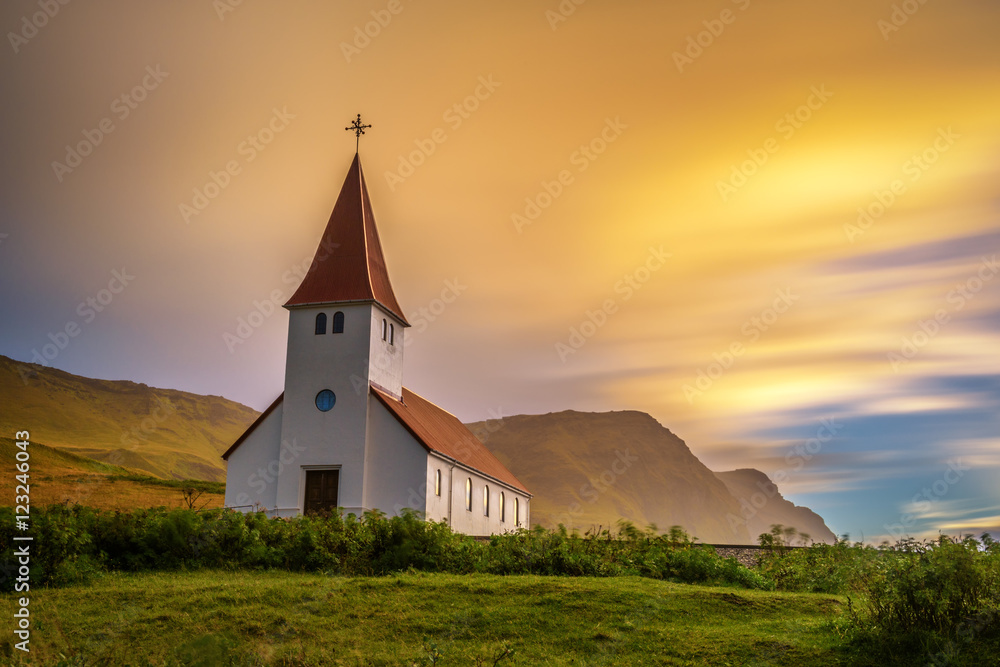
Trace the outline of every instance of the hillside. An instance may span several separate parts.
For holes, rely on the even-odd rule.
[[[784,498],[763,472],[753,469],[738,469],[725,472],[716,472],[715,475],[724,482],[733,496],[740,500],[745,510],[742,514],[746,519],[750,534],[755,536],[770,531],[771,526],[775,524],[795,527],[799,533],[808,534],[813,541],[833,543],[837,537],[826,525],[820,516],[808,508],[795,505]]]
[[[225,480],[225,465],[220,456],[256,417],[257,412],[246,406],[217,396],[204,396],[176,390],[154,388],[134,382],[90,379],[39,365],[19,362],[0,355],[0,405],[5,406],[0,415],[0,434],[11,436],[18,430],[29,429],[32,440],[90,459],[140,471],[163,478],[221,481]]]
[[[810,534],[816,541],[833,540],[833,535],[818,516],[804,508],[796,508],[783,498],[770,500],[749,522],[744,521],[739,499],[746,483],[755,488],[757,477],[743,474],[753,473],[767,479],[759,470],[715,474],[700,462],[683,441],[649,415],[634,411],[587,413],[566,411],[557,413],[504,417],[503,426],[486,437],[486,445],[535,495],[531,502],[532,522],[551,528],[560,523],[584,531],[597,526],[614,526],[619,517],[627,519],[642,527],[653,523],[661,530],[680,524],[692,535],[708,543],[754,543],[761,532],[769,532],[771,523],[790,525]],[[469,425],[477,433],[489,433],[483,422]]]
[[[776,523],[795,527],[820,542],[835,539],[818,514],[794,505],[777,494],[745,521],[740,500],[750,500],[768,480],[760,471],[747,470],[713,473],[694,456],[684,442],[647,414],[635,411],[592,413],[567,411],[544,415],[524,415],[504,418],[503,427],[488,436],[486,444],[535,495],[531,502],[532,522],[551,528],[560,523],[584,531],[597,526],[612,527],[623,517],[643,528],[652,523],[662,530],[678,524],[703,541],[717,543],[749,543]],[[220,456],[259,414],[248,407],[223,398],[155,388],[128,381],[96,380],[0,356],[0,446],[5,452],[13,442],[1,439],[27,428],[35,444],[32,491],[36,503],[75,501],[108,508],[179,506],[180,490],[137,477],[142,474],[166,480],[197,479],[218,482],[225,480],[225,465]],[[222,503],[218,490],[204,496],[212,507]],[[484,424],[471,424],[475,433],[490,433]]]
[[[727,515],[739,516],[739,504],[721,480],[692,454],[685,443],[649,415],[635,411],[592,413],[566,411],[557,413],[504,417],[503,427],[489,435],[486,445],[535,495],[531,502],[532,522],[551,527],[560,523],[584,531],[594,526],[614,526],[619,517],[633,521],[641,528],[654,523],[661,531],[678,524],[703,541],[721,543],[747,543],[752,540],[744,525],[729,526]]]
[[[30,448],[30,467],[29,479],[31,504],[36,507],[54,504],[80,504],[101,509],[118,510],[152,507],[182,508],[187,507],[182,490],[183,486],[196,486],[201,493],[196,500],[196,508],[221,507],[224,501],[222,484],[214,482],[183,482],[161,480],[146,476],[142,472],[90,459],[32,441]],[[19,483],[12,474],[0,476],[0,496],[4,499],[0,504],[11,504],[15,496],[15,486]],[[0,437],[0,461],[14,461],[17,450],[13,439]]]

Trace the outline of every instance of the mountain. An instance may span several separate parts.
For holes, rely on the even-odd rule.
[[[807,534],[813,541],[831,543],[836,541],[836,536],[825,524],[820,516],[808,508],[795,505],[784,498],[766,474],[756,469],[738,469],[725,472],[716,472],[715,475],[725,483],[731,494],[740,501],[742,511],[741,515],[746,519],[750,534],[754,536],[770,531],[772,525],[778,524],[788,527],[795,527],[799,533]]]
[[[218,396],[205,396],[169,389],[159,389],[128,381],[97,380],[74,375],[52,368],[0,357],[0,434],[10,437],[18,430],[29,430],[32,440],[78,456],[145,472],[155,477],[224,481],[226,467],[220,456],[257,416],[256,410]]]
[[[780,523],[810,534],[817,542],[835,539],[820,517],[805,508],[798,508],[776,494],[747,521],[740,500],[759,490],[755,483],[768,478],[757,470],[745,470],[715,474],[699,461],[683,441],[649,415],[635,411],[588,413],[568,411],[555,413],[506,417],[500,422],[481,422],[468,425],[495,455],[535,494],[531,501],[531,521],[550,528],[560,524],[583,531],[599,526],[614,527],[620,517],[631,521],[641,528],[653,523],[661,531],[678,524],[705,543],[755,544],[757,535],[770,530],[771,523]]]
[[[792,526],[821,542],[835,539],[818,514],[785,500],[762,472],[747,469],[714,473],[701,463],[684,442],[649,415],[635,411],[588,413],[566,411],[542,415],[520,415],[493,422],[468,425],[535,495],[531,502],[532,522],[551,528],[561,523],[570,528],[613,527],[621,517],[643,528],[654,523],[661,531],[678,524],[706,543],[752,543],[773,524]],[[165,482],[135,477],[139,473],[163,480],[197,479],[218,482],[225,480],[225,465],[220,456],[258,415],[257,411],[228,399],[148,386],[128,381],[96,380],[0,356],[0,452],[12,461],[14,442],[8,438],[21,430],[29,430],[33,447],[32,492],[35,503],[74,501],[115,508],[180,504],[180,489]],[[207,488],[205,497],[213,507],[222,502],[220,488]]]

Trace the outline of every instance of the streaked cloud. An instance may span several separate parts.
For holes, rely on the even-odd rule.
[[[221,20],[210,5],[94,3],[67,9],[19,52],[1,60],[6,187],[0,197],[2,307],[9,325],[0,332],[0,352],[27,361],[121,265],[137,275],[134,285],[60,355],[55,365],[72,372],[220,394],[263,409],[280,390],[284,373],[285,314],[272,315],[233,353],[222,336],[273,291],[290,288],[284,276],[313,251],[350,159],[351,138],[341,128],[360,111],[374,126],[360,147],[391,276],[403,308],[409,313],[434,300],[446,279],[469,288],[421,332],[408,331],[406,383],[471,422],[502,406],[505,414],[636,408],[653,414],[717,469],[754,465],[767,472],[779,469],[788,449],[809,441],[823,418],[839,418],[845,427],[781,489],[846,531],[876,535],[952,455],[973,463],[962,501],[991,507],[998,501],[978,471],[996,468],[996,407],[1000,398],[1000,278],[974,286],[985,261],[1000,252],[1000,90],[999,6],[972,0],[927,5],[887,41],[877,27],[892,3],[751,3],[694,63],[679,73],[671,56],[718,11],[698,2],[632,2],[587,3],[554,30],[536,3],[409,5],[377,39],[347,60],[341,47],[370,16],[368,7],[312,2],[289,6],[245,3]],[[160,65],[170,76],[61,184],[50,167],[148,68]],[[241,170],[189,225],[177,211],[233,159]],[[296,117],[250,162],[238,147],[267,124],[277,107]],[[574,178],[520,233],[511,222],[564,169]],[[447,134],[400,185],[386,179],[437,127]],[[616,307],[568,358],[555,350],[611,299]],[[483,76],[500,83],[457,127],[447,114],[472,95]],[[593,160],[574,160],[610,119],[626,126]],[[620,287],[660,247],[672,256],[639,287]],[[12,2],[0,7],[0,23],[16,26],[25,8]],[[735,167],[745,180],[724,201],[718,183],[732,181]]]

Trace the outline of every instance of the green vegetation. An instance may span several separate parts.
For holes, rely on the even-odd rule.
[[[225,510],[196,511],[155,509],[126,512],[102,511],[77,505],[72,507],[54,506],[32,512],[32,529],[37,546],[31,578],[38,583],[60,585],[84,581],[100,571],[133,571],[213,568],[272,569],[352,575],[378,575],[409,569],[434,572],[590,576],[634,575],[692,583],[729,583],[748,588],[769,588],[765,578],[730,559],[722,559],[710,548],[697,546],[678,528],[663,536],[638,530],[626,522],[616,536],[607,530],[582,537],[538,528],[494,536],[486,542],[452,532],[447,525],[423,520],[411,511],[390,519],[375,511],[361,517],[334,515],[286,520]],[[13,508],[0,508],[0,544],[11,545],[15,532]]]
[[[993,664],[1000,645],[1000,544],[985,533],[979,541],[970,536],[955,540],[944,535],[931,543],[908,539],[875,547],[858,543],[851,545],[845,538],[832,545],[815,544],[805,549],[788,549],[785,545],[794,538],[777,525],[771,534],[760,535],[760,545],[766,549],[758,571],[779,590],[821,593],[841,593],[847,596],[849,623],[843,628],[853,647],[879,664],[906,664],[915,656],[924,656],[926,664]]]
[[[640,665],[645,664],[770,665],[836,665],[841,654],[830,619],[842,616],[843,602],[832,597],[691,586],[634,577],[588,578],[407,573],[378,577],[354,577],[272,572],[265,576],[212,570],[182,574],[107,574],[92,585],[43,590],[36,594],[35,665],[419,665],[460,666],[490,665],[507,650],[499,665]]]
[[[109,480],[114,481],[120,480],[137,482],[146,485],[164,487],[179,490],[192,489],[208,493],[225,494],[225,482],[217,482],[202,480],[188,480],[162,479],[146,475],[129,473],[111,475]]]
[[[284,520],[229,511],[153,510],[114,512],[82,507],[53,506],[31,512],[34,543],[31,576],[39,664],[219,664],[248,665],[367,664],[600,664],[987,665],[1000,650],[1000,544],[989,538],[898,543],[877,548],[845,541],[794,549],[785,546],[797,537],[779,526],[761,537],[763,550],[758,568],[750,569],[692,542],[678,526],[663,535],[622,523],[618,530],[581,535],[535,528],[481,540],[453,533],[446,525],[422,521],[416,514],[306,517]],[[0,508],[0,545],[10,545],[15,529],[11,508]],[[5,547],[4,560],[10,562],[13,547]],[[0,649],[14,656],[10,641]]]

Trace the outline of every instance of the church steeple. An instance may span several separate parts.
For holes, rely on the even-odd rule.
[[[325,304],[357,302],[376,302],[400,320],[405,326],[409,326],[395,296],[390,282],[360,161],[356,154],[322,237],[313,262],[299,287],[285,304],[286,308]]]

